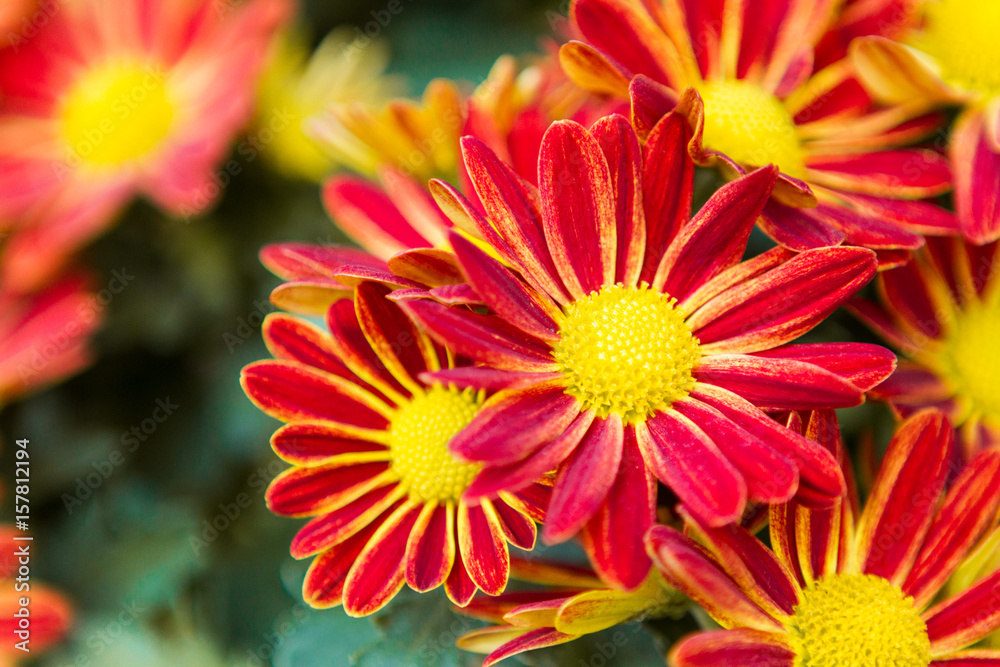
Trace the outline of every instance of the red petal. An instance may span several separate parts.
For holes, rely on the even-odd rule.
[[[400,494],[398,485],[391,484],[370,492],[341,508],[319,516],[309,522],[299,530],[291,544],[290,552],[293,557],[299,559],[308,557],[351,538],[355,534],[370,525],[379,525],[384,518],[398,506]]]
[[[398,252],[414,247],[430,247],[430,243],[416,231],[391,200],[381,189],[360,178],[348,176],[337,176],[328,180],[323,187],[323,200],[329,214],[352,239],[382,259],[387,259]]]
[[[499,525],[506,539],[512,544],[524,550],[530,550],[534,548],[537,532],[535,522],[521,511],[500,499],[492,500],[492,506],[497,516]]]
[[[651,283],[666,249],[690,217],[693,193],[694,164],[688,153],[687,146],[694,133],[683,113],[674,112],[664,117],[653,129],[646,143],[644,157],[643,196],[644,214],[647,226],[646,255],[640,279]]]
[[[344,609],[348,615],[358,617],[370,614],[380,609],[388,603],[404,585],[405,551],[410,532],[421,512],[423,505],[410,502],[402,505],[377,529],[355,561],[344,583],[343,594]]]
[[[352,428],[325,422],[297,422],[280,427],[271,438],[271,445],[275,452],[284,460],[299,466],[316,466],[338,455],[365,452],[386,451],[385,440],[386,432]]]
[[[689,322],[706,352],[753,352],[771,348],[789,341],[811,329],[868,282],[874,276],[877,267],[874,253],[866,249],[851,247],[837,247],[806,251],[771,270],[733,287],[714,298],[689,317]],[[796,284],[796,290],[789,292],[789,284]]]
[[[490,308],[502,318],[518,328],[542,340],[559,341],[558,326],[551,316],[557,308],[549,299],[526,285],[498,262],[473,244],[457,234],[452,234],[449,239],[469,281]]]
[[[313,608],[329,608],[341,604],[345,580],[360,553],[379,525],[375,524],[353,536],[344,542],[326,551],[314,560],[307,571],[303,585],[303,598]]]
[[[510,464],[485,468],[467,488],[464,497],[472,500],[483,497],[490,497],[504,490],[512,492],[521,490],[538,480],[546,473],[557,469],[571,455],[585,435],[594,419],[594,410],[587,410],[579,415],[563,432],[528,457]]]
[[[389,469],[388,462],[356,463],[335,463],[309,468],[292,468],[278,475],[271,483],[266,492],[267,505],[273,512],[287,516],[309,516],[341,507],[371,490],[387,482],[381,475]]]
[[[331,278],[339,268],[345,265],[367,265],[373,268],[385,268],[385,262],[364,251],[354,248],[339,246],[317,245],[301,243],[278,243],[264,246],[259,253],[260,261],[274,274],[285,280],[299,280],[309,278]]]
[[[980,245],[997,239],[1000,235],[1000,180],[996,176],[1000,171],[1000,155],[988,144],[982,112],[966,112],[959,119],[952,131],[950,143],[950,156],[955,169],[955,204],[964,236],[973,243]]]
[[[464,137],[461,143],[465,164],[477,193],[484,206],[488,218],[496,227],[498,233],[505,243],[515,264],[532,281],[545,292],[564,304],[568,299],[557,277],[558,273],[549,252],[542,226],[541,216],[536,203],[507,165],[503,164],[491,150],[480,141],[472,137]]]
[[[487,401],[470,424],[451,440],[449,450],[465,460],[486,462],[493,465],[502,465],[523,459],[567,428],[580,412],[579,400],[565,393],[559,384],[547,383],[519,390],[510,390],[498,393]]]
[[[849,381],[863,391],[868,391],[881,383],[893,373],[896,365],[896,357],[892,352],[881,346],[861,343],[822,343],[818,344],[794,344],[755,353],[754,356],[770,359],[781,359],[796,360],[823,368]]]
[[[706,282],[724,270],[738,263],[745,251],[750,232],[770,195],[777,177],[777,169],[772,166],[763,168],[728,183],[714,193],[702,208],[670,244],[660,264],[652,284],[681,301]]]
[[[450,307],[429,301],[407,301],[402,305],[430,335],[456,353],[503,370],[532,371],[546,372],[556,369],[547,345],[506,323],[498,317],[480,314],[456,307]]]
[[[617,245],[616,269],[613,282],[636,285],[644,257],[646,228],[642,200],[642,150],[635,132],[627,120],[619,114],[613,114],[597,121],[590,130],[604,153],[610,171],[611,191],[614,195]]]
[[[409,586],[419,592],[429,591],[441,585],[447,578],[452,568],[456,553],[454,511],[452,506],[427,504],[423,508],[409,535],[405,553],[405,578]]]
[[[965,591],[938,604],[923,614],[931,644],[932,655],[942,655],[969,646],[982,639],[1000,627],[1000,605],[997,600],[1000,589],[1000,569],[987,576]]]
[[[604,502],[583,530],[582,541],[591,561],[604,579],[613,586],[626,590],[634,589],[646,579],[652,564],[643,547],[643,540],[648,528],[655,523],[656,495],[656,482],[643,461],[637,442],[634,428],[626,427],[624,431],[624,445],[620,464],[614,482]]]
[[[564,542],[577,533],[584,524],[593,516],[605,499],[614,481],[610,471],[617,471],[622,457],[623,429],[621,418],[614,413],[607,417],[595,419],[569,459],[560,467],[543,530],[543,539],[550,544]]]
[[[899,427],[889,446],[857,528],[859,549],[858,558],[864,572],[882,577],[900,586],[907,576],[929,527],[948,472],[947,462],[952,450],[953,430],[942,412],[924,411],[910,418]]]
[[[714,385],[735,393],[764,410],[799,410],[853,407],[864,402],[863,392],[853,384],[829,371],[806,362],[787,359],[763,358],[752,355],[721,354],[706,356],[700,359],[694,371],[694,377],[699,382]]]
[[[805,209],[788,206],[771,199],[765,206],[761,220],[761,230],[778,243],[788,248],[799,251],[815,248],[835,246],[839,245],[845,240],[845,234],[817,215],[814,209]]]
[[[328,420],[373,429],[385,428],[388,423],[386,418],[389,408],[373,396],[356,385],[339,377],[309,368],[293,362],[275,361],[265,361],[248,365],[241,373],[241,383],[246,393],[257,406],[266,413],[284,421],[317,420]]]
[[[675,667],[718,667],[722,665],[730,666],[777,667],[792,667],[795,661],[795,652],[784,643],[780,634],[740,628],[729,630],[700,632],[682,640],[672,650],[669,657],[669,663]]]
[[[686,513],[687,524],[701,537],[700,541],[708,546],[723,568],[756,604],[775,617],[792,614],[794,607],[800,602],[797,586],[791,574],[763,543],[744,528],[733,524],[716,528],[706,525],[696,517]]]
[[[967,465],[949,490],[924,540],[914,565],[903,587],[904,592],[915,597],[915,604],[919,607],[928,602],[957,568],[992,525],[1000,504],[1000,450],[992,449],[980,453]]]
[[[459,504],[457,526],[458,542],[462,560],[467,567],[469,576],[478,587],[488,594],[496,595],[502,592],[506,585],[509,573],[509,555],[506,542],[498,520],[487,500],[480,506],[470,507],[463,503]]]
[[[691,392],[690,397],[714,407],[730,420],[768,444],[797,465],[801,477],[797,499],[801,502],[823,507],[830,506],[845,493],[844,476],[834,456],[819,445],[780,425],[750,403],[730,392],[708,385],[699,385]]]
[[[738,426],[713,407],[696,400],[683,399],[674,402],[673,409],[697,424],[716,445],[720,451],[739,471],[747,485],[749,499],[760,502],[773,503],[788,502],[798,489],[799,471],[790,459],[777,452],[766,442]]]
[[[646,464],[656,476],[674,491],[686,507],[712,525],[720,525],[736,520],[745,509],[747,498],[747,488],[742,476],[722,454],[712,440],[692,421],[678,412],[670,410],[658,414],[645,422],[645,429],[637,425],[638,443]]]
[[[580,298],[614,282],[617,241],[614,200],[609,169],[600,146],[591,134],[579,124],[566,120],[555,122],[545,133],[539,159],[539,181],[543,207],[543,222],[546,240],[559,274],[571,297]]]
[[[639,138],[646,140],[652,130],[661,119],[676,107],[678,100],[676,94],[668,88],[654,81],[648,77],[640,74],[634,77],[629,86],[629,96],[631,103],[631,121]]]
[[[743,627],[766,631],[781,631],[783,626],[752,602],[730,577],[693,541],[671,527],[658,525],[650,529],[646,537],[647,550],[658,568],[668,582],[700,605],[718,622],[725,627]]]
[[[951,186],[951,171],[948,161],[941,155],[933,151],[921,149],[903,149],[853,155],[813,156],[806,163],[811,177],[821,184],[850,191],[907,198],[928,198],[948,191]]]

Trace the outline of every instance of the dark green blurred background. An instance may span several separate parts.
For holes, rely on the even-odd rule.
[[[37,664],[56,666],[262,665],[316,667],[348,665],[477,665],[482,659],[453,650],[452,641],[477,624],[451,614],[442,591],[421,598],[405,593],[374,621],[347,619],[341,610],[314,612],[301,606],[299,589],[306,565],[288,557],[288,543],[301,522],[270,515],[262,500],[266,482],[285,466],[271,453],[267,438],[278,424],[259,413],[241,392],[237,379],[242,365],[267,356],[259,334],[262,316],[271,310],[266,297],[277,281],[256,260],[261,245],[282,240],[338,242],[343,240],[322,211],[317,186],[283,180],[258,160],[237,176],[214,213],[188,223],[167,219],[142,203],[134,205],[113,230],[84,253],[107,303],[105,327],[96,340],[98,362],[89,370],[61,386],[11,406],[0,418],[5,442],[30,437],[33,474],[31,496],[36,559],[33,575],[63,589],[77,605],[78,621],[72,639]],[[560,3],[510,0],[470,3],[457,0],[403,0],[404,11],[382,33],[394,52],[391,71],[403,74],[415,93],[434,75],[480,82],[498,54],[529,52],[550,29]],[[303,13],[317,40],[337,25],[363,26],[385,1],[343,2],[308,1]],[[659,634],[625,630],[633,639],[606,664],[657,664],[663,639],[686,628],[664,623]],[[597,638],[529,658],[536,665],[601,665]],[[841,339],[859,334],[843,317],[826,330]],[[4,479],[11,480],[13,448],[3,451]],[[4,502],[2,515],[9,520],[11,502]]]

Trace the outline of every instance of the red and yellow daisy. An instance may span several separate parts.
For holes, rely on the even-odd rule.
[[[780,247],[741,264],[748,236],[776,181],[777,170],[769,166],[725,185],[690,221],[693,164],[685,150],[692,133],[683,114],[670,113],[651,132],[643,152],[629,122],[618,114],[601,119],[589,130],[571,120],[554,123],[544,136],[539,162],[540,189],[527,184],[480,141],[463,139],[465,164],[487,215],[483,216],[453,188],[437,181],[432,186],[443,209],[472,222],[507,266],[456,233],[450,241],[472,290],[492,312],[449,306],[424,298],[402,303],[435,339],[482,365],[437,373],[440,378],[468,387],[501,389],[450,444],[455,455],[487,466],[465,494],[471,500],[502,489],[517,490],[547,471],[559,469],[543,535],[549,543],[567,540],[584,527],[583,540],[597,569],[614,585],[631,589],[645,581],[650,565],[639,544],[653,520],[656,478],[671,487],[683,504],[715,526],[738,519],[749,500],[780,503],[796,493],[819,506],[838,498],[844,482],[834,460],[820,447],[772,421],[762,410],[859,405],[865,392],[891,372],[895,357],[881,347],[855,344],[784,345],[814,327],[875,274],[877,261],[871,250],[852,247],[816,249],[796,256]]]
[[[571,77],[586,88],[633,99],[633,122],[641,129],[679,102],[698,130],[690,150],[699,164],[716,164],[730,177],[739,172],[735,166],[759,167],[773,162],[782,169],[773,201],[765,209],[760,228],[782,245],[797,250],[847,243],[877,249],[884,265],[900,263],[909,256],[903,251],[921,246],[924,234],[952,234],[958,226],[952,214],[920,200],[949,190],[952,176],[946,160],[931,150],[898,148],[933,133],[943,120],[932,114],[913,120],[914,112],[904,106],[874,110],[846,60],[814,72],[814,47],[830,25],[835,2],[810,0],[743,2],[732,0],[707,3],[700,0],[663,0],[641,3],[624,0],[573,0],[570,17],[585,41],[572,41],[562,47],[562,63]],[[785,204],[808,209],[794,212]]]
[[[822,667],[840,665],[897,665],[909,667],[1000,666],[1000,650],[967,649],[1000,626],[1000,572],[984,577],[959,594],[938,600],[938,594],[952,573],[981,541],[996,533],[1000,494],[1000,450],[985,451],[955,475],[950,466],[954,432],[943,413],[930,410],[916,414],[901,424],[889,447],[863,512],[859,512],[856,494],[845,495],[833,509],[817,510],[794,502],[770,508],[770,549],[740,526],[713,528],[693,517],[688,525],[697,541],[666,525],[653,528],[646,539],[649,552],[667,581],[701,605],[724,629],[697,633],[675,644],[668,659],[673,667],[720,665],[766,665],[770,667]],[[812,414],[806,432],[829,448],[847,465],[833,412]]]
[[[104,229],[135,194],[143,194],[172,215],[191,215],[208,207],[221,191],[214,172],[234,136],[250,118],[253,110],[255,77],[274,31],[288,12],[288,0],[252,0],[238,4],[219,0],[71,0],[62,3],[43,29],[26,43],[0,52],[0,231],[14,232],[0,259],[0,280],[12,289],[31,290],[45,282],[71,252]]]
[[[908,265],[885,272],[877,281],[879,301],[855,300],[850,306],[870,327],[906,357],[891,377],[872,392],[872,396],[886,400],[904,415],[926,407],[936,407],[946,412],[954,425],[961,429],[963,445],[968,453],[986,445],[1000,442],[1000,394],[997,387],[1000,368],[996,339],[1000,326],[1000,283],[996,243],[976,247],[956,239],[933,239]]]
[[[32,580],[28,589],[15,589],[15,577],[19,577],[18,570],[20,565],[16,551],[27,543],[14,538],[25,535],[11,526],[0,526],[0,544],[3,548],[0,560],[0,634],[5,639],[0,646],[0,667],[11,667],[30,657],[34,657],[65,637],[73,623],[73,612],[69,601],[61,594],[44,585]],[[27,646],[30,653],[19,649],[14,645],[23,640],[23,636],[14,632],[25,628],[20,627],[21,617],[15,615],[23,610],[22,598],[27,598],[30,624]]]
[[[549,488],[540,482],[471,506],[461,498],[480,466],[455,460],[446,450],[449,440],[477,415],[485,393],[422,381],[423,373],[456,366],[453,355],[430,341],[386,296],[389,289],[368,281],[358,286],[355,300],[343,299],[332,305],[326,318],[332,337],[301,319],[273,313],[265,322],[264,337],[276,360],[253,363],[244,369],[241,382],[248,396],[266,413],[288,423],[271,438],[275,453],[295,466],[276,478],[267,491],[267,502],[273,512],[292,517],[315,517],[300,530],[290,548],[295,558],[315,557],[304,582],[304,599],[315,608],[342,604],[349,615],[362,616],[380,609],[406,584],[421,592],[442,586],[455,605],[466,605],[478,588],[494,596],[506,587],[509,568],[508,542],[522,549],[532,549]]]
[[[902,35],[899,42],[878,36],[860,38],[852,47],[852,56],[860,78],[873,96],[890,103],[904,102],[919,109],[937,106],[960,106],[964,109],[953,127],[949,141],[949,154],[955,170],[955,204],[963,235],[973,243],[980,244],[1000,239],[1000,49],[996,37],[1000,24],[1000,5],[992,0],[919,0],[916,27]]]
[[[496,597],[477,597],[461,612],[499,625],[472,631],[459,638],[456,643],[458,647],[469,651],[488,654],[482,666],[488,667],[514,655],[567,642],[621,624],[662,617],[679,617],[686,611],[689,604],[685,598],[667,584],[659,573],[653,569],[642,585],[632,591],[623,591],[610,587],[587,569],[560,564],[512,559],[512,577],[542,585],[543,589],[504,593]]]
[[[13,294],[0,290],[0,407],[23,394],[46,386],[71,375],[90,363],[89,337],[100,324],[102,317],[102,310],[94,294],[87,290],[85,280],[77,276],[67,278],[35,295],[28,296]]]

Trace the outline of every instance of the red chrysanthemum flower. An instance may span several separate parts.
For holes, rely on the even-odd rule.
[[[872,392],[872,396],[889,401],[904,416],[922,408],[935,407],[946,412],[953,424],[961,430],[966,455],[988,445],[1000,443],[1000,351],[997,344],[997,334],[1000,329],[1000,281],[998,271],[997,243],[976,247],[957,239],[933,239],[908,265],[885,272],[877,281],[879,298],[877,302],[858,299],[850,304],[856,314],[906,357],[890,378]]]
[[[939,115],[927,115],[912,120],[914,110],[904,106],[874,110],[845,59],[814,72],[814,46],[828,29],[836,2],[809,0],[742,2],[731,1],[667,0],[639,3],[622,0],[573,0],[570,16],[585,41],[572,41],[561,48],[562,63],[571,77],[586,88],[633,99],[633,120],[641,135],[663,111],[677,106],[689,114],[698,132],[690,150],[699,164],[717,164],[729,177],[737,173],[736,166],[753,167],[776,163],[783,172],[760,222],[762,230],[782,245],[797,250],[847,243],[877,249],[883,265],[898,264],[924,242],[921,234],[949,234],[958,229],[954,215],[931,204],[915,200],[946,192],[952,184],[948,161],[932,150],[898,148],[933,133],[943,122]]]
[[[214,168],[228,150],[231,140],[253,113],[255,76],[275,30],[289,10],[288,0],[254,0],[236,4],[219,0],[70,0],[61,4],[42,30],[25,43],[0,53],[0,231],[13,231],[0,260],[0,280],[11,289],[30,290],[45,282],[71,252],[103,230],[134,195],[143,194],[173,215],[189,215],[205,209],[220,192]]]
[[[738,519],[748,501],[781,502],[796,493],[820,506],[839,496],[843,481],[834,460],[817,445],[779,426],[760,410],[859,405],[865,392],[891,372],[895,357],[878,346],[850,344],[784,345],[815,326],[876,273],[875,254],[865,248],[825,248],[794,255],[780,247],[740,264],[749,234],[776,181],[777,169],[766,167],[722,187],[689,223],[693,165],[685,151],[692,132],[682,115],[670,113],[653,129],[643,152],[629,122],[618,114],[601,119],[589,130],[569,120],[554,123],[542,140],[537,189],[520,179],[479,140],[463,139],[465,162],[487,216],[482,216],[450,186],[433,183],[443,210],[467,217],[512,270],[457,233],[450,240],[471,288],[492,313],[419,299],[403,303],[434,338],[483,365],[438,373],[439,378],[478,388],[503,388],[450,444],[454,454],[488,466],[465,493],[470,500],[502,489],[517,490],[546,471],[559,470],[544,532],[547,542],[564,542],[585,526],[583,541],[601,574],[617,585],[632,588],[644,581],[650,564],[639,544],[654,518],[655,477],[671,487],[685,505],[715,526]]]
[[[91,356],[88,347],[89,337],[102,321],[102,310],[95,296],[87,290],[85,280],[77,276],[67,278],[39,293],[31,296],[17,295],[0,290],[0,407],[17,397],[72,375],[90,363]]]
[[[16,541],[15,537],[25,535],[10,526],[0,526],[0,544],[2,548],[0,559],[0,634],[4,639],[0,649],[0,667],[12,667],[23,660],[37,655],[65,637],[73,623],[73,612],[69,601],[60,593],[32,579],[29,589],[15,589],[15,580],[20,565],[16,551],[28,542]],[[23,639],[23,635],[15,634],[16,630],[25,630],[21,625],[21,617],[14,615],[24,608],[20,600],[26,596],[29,601],[29,654],[14,645]]]
[[[973,243],[980,244],[1000,239],[1000,47],[996,38],[1000,25],[1000,5],[993,0],[916,0],[917,17],[909,31],[897,37],[899,43],[880,36],[862,37],[851,46],[851,55],[860,78],[873,96],[889,103],[902,103],[919,111],[942,106],[964,106],[951,131],[948,149],[955,172],[955,206],[963,235]]]
[[[647,538],[648,550],[667,581],[699,603],[724,629],[697,633],[674,645],[668,660],[673,667],[716,665],[766,665],[770,667],[831,667],[843,665],[905,665],[909,667],[1000,666],[1000,650],[965,650],[1000,626],[1000,572],[991,573],[958,595],[937,600],[939,590],[976,545],[997,531],[997,512],[1000,507],[1000,450],[985,451],[959,472],[950,470],[953,430],[942,413],[928,409],[902,423],[891,443],[863,512],[859,512],[857,494],[845,495],[833,509],[817,510],[795,502],[770,508],[770,549],[741,526],[713,528],[692,517],[689,525],[698,542],[667,526],[654,527]],[[849,471],[833,412],[813,413],[806,432],[836,453]]]
[[[331,306],[326,319],[332,336],[299,319],[283,314],[271,314],[265,322],[265,340],[277,360],[254,363],[244,369],[241,382],[248,396],[266,413],[288,423],[271,438],[275,453],[295,466],[275,479],[267,491],[267,503],[274,513],[298,517],[315,516],[297,535],[290,550],[297,559],[316,555],[304,582],[304,599],[316,608],[343,604],[348,614],[359,616],[381,609],[405,584],[424,592],[444,584],[448,596],[458,605],[466,605],[478,588],[494,596],[505,588],[509,569],[508,542],[523,549],[532,549],[549,488],[541,483],[470,506],[460,498],[480,467],[454,459],[447,451],[448,440],[477,415],[484,393],[424,382],[421,374],[455,366],[454,356],[422,334],[386,296],[389,290],[375,283],[361,283],[354,300],[342,299]]]

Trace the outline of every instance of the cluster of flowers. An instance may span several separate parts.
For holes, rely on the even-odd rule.
[[[271,445],[292,467],[272,482],[267,498],[272,511],[310,519],[291,544],[296,558],[315,557],[303,584],[306,602],[362,616],[384,607],[405,585],[422,592],[441,587],[456,606],[497,624],[459,639],[462,647],[488,653],[488,663],[635,619],[676,613],[693,600],[722,627],[679,641],[667,659],[674,665],[1000,665],[1000,652],[978,645],[1000,627],[1000,358],[992,334],[1000,328],[996,243],[1000,230],[1000,5],[993,0],[573,0],[562,40],[524,66],[505,56],[475,91],[438,79],[420,99],[365,103],[392,94],[379,47],[333,34],[307,63],[298,37],[273,42],[291,12],[291,0],[69,0],[5,5],[0,88],[0,402],[79,369],[101,310],[71,266],[75,251],[109,225],[136,194],[181,218],[206,209],[221,192],[219,165],[240,130],[256,115],[260,130],[245,146],[251,154],[271,146],[280,169],[321,180],[334,161],[360,174],[325,179],[322,196],[333,218],[363,249],[287,243],[264,248],[261,260],[284,281],[271,296],[284,313],[268,316],[263,332],[274,359],[246,367],[242,385],[259,408],[283,421]],[[861,404],[868,396],[890,402],[900,421],[863,508],[833,410]],[[869,343],[795,342],[845,304],[906,358]],[[535,547],[539,524],[546,544],[579,540],[591,562],[589,570],[511,555]],[[715,168],[727,181],[693,214],[696,168]],[[743,259],[754,226],[775,241],[774,249]],[[287,99],[295,110],[293,130],[279,132]],[[505,593],[511,575],[542,586]],[[878,301],[853,298],[875,277]],[[69,617],[57,596],[55,629]],[[327,332],[300,315],[324,318]],[[952,191],[954,212],[938,205]]]
[[[435,80],[420,101],[332,105],[310,131],[362,176],[333,176],[322,185],[330,215],[363,249],[288,243],[264,248],[261,261],[284,281],[271,296],[283,312],[267,317],[263,334],[273,357],[243,370],[243,389],[261,410],[285,423],[270,440],[276,454],[292,465],[268,488],[268,506],[281,515],[310,518],[291,544],[294,558],[314,558],[303,583],[306,602],[363,617],[385,606],[405,585],[422,593],[442,586],[455,607],[497,624],[459,639],[461,647],[489,654],[485,664],[639,618],[673,614],[695,602],[719,625],[676,643],[667,659],[676,666],[1000,665],[1000,653],[984,643],[1000,626],[1000,352],[1000,293],[995,242],[1000,233],[1000,5],[990,0],[830,1],[573,0],[563,42],[523,67],[504,57],[475,91]],[[869,396],[890,402],[899,421],[880,468],[860,478],[871,487],[863,507],[833,409],[860,405]],[[795,342],[845,304],[906,358],[871,343]],[[546,545],[579,540],[591,568],[539,561],[510,550],[533,550],[539,529]],[[716,168],[726,180],[697,212],[691,210],[697,167]],[[774,249],[744,258],[754,226],[775,241]],[[504,592],[512,575],[542,586]],[[855,298],[874,277],[878,302]],[[955,211],[939,205],[950,190]],[[324,319],[326,331],[301,315]]]

